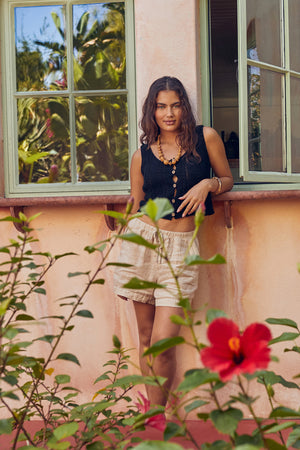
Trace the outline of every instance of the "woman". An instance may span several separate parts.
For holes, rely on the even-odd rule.
[[[213,214],[211,194],[219,194],[232,188],[233,180],[226,157],[223,142],[215,130],[208,127],[197,127],[186,91],[181,82],[177,78],[165,76],[155,81],[151,86],[143,106],[141,148],[134,153],[131,163],[131,194],[134,199],[133,214],[151,198],[163,197],[169,199],[175,211],[158,222],[170,260],[175,269],[181,264],[194,229],[194,215],[200,205],[205,203],[207,214]],[[133,300],[137,321],[140,344],[140,363],[143,374],[148,374],[149,368],[142,355],[145,348],[162,339],[177,336],[179,332],[179,326],[171,322],[169,318],[173,314],[182,315],[182,309],[178,306],[176,297],[177,291],[176,286],[165,261],[157,260],[156,254],[147,248],[123,242],[120,259],[135,265],[131,268],[123,268],[115,273],[115,291],[120,297]],[[171,348],[155,358],[153,368],[155,373],[167,379],[162,390],[158,387],[147,386],[147,391],[151,404],[165,405],[173,380],[176,368],[175,349]],[[197,266],[186,267],[179,281],[183,296],[191,299],[197,287]],[[156,229],[148,216],[130,221],[130,229],[153,242],[157,242]],[[127,290],[122,287],[133,276],[167,285],[168,289]],[[193,254],[199,254],[198,241],[189,251]],[[216,175],[210,179],[211,167]]]

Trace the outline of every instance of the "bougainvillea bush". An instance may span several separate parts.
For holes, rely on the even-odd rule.
[[[234,448],[240,450],[300,448],[300,411],[276,403],[274,398],[276,387],[299,390],[297,378],[287,380],[267,369],[272,358],[271,349],[278,342],[293,341],[293,346],[287,349],[299,357],[300,349],[295,342],[300,335],[297,323],[290,319],[268,318],[268,324],[285,326],[292,330],[273,339],[268,325],[260,323],[249,324],[243,332],[223,311],[207,309],[205,324],[200,322],[188,299],[182,298],[179,281],[180,272],[175,272],[169,262],[162,237],[158,247],[130,232],[131,211],[132,201],[129,201],[124,214],[112,211],[101,211],[116,220],[117,229],[113,237],[85,248],[88,253],[100,252],[99,266],[85,274],[87,282],[81,293],[71,294],[61,301],[62,309],[66,304],[70,305],[68,316],[64,312],[54,318],[60,322],[59,333],[52,335],[46,334],[37,338],[48,345],[48,352],[37,356],[31,349],[32,342],[28,341],[26,335],[31,325],[38,321],[51,319],[31,316],[27,310],[34,293],[45,294],[45,277],[60,258],[76,257],[72,252],[53,256],[49,253],[34,253],[31,247],[31,223],[34,219],[20,213],[18,220],[10,217],[1,219],[15,221],[21,230],[18,237],[0,249],[1,258],[0,281],[0,374],[1,378],[0,393],[1,418],[0,435],[10,436],[8,449],[82,449],[91,450],[136,448],[140,450],[158,449],[175,450],[183,448],[214,449],[225,450]],[[118,239],[127,239],[135,245],[149,246],[165,260],[178,285],[178,301],[183,310],[183,317],[174,315],[169,319],[190,330],[191,341],[181,336],[156,342],[144,352],[151,376],[132,375],[130,354],[117,337],[112,336],[113,346],[103,370],[95,379],[95,394],[89,403],[78,402],[78,389],[72,386],[70,375],[57,373],[52,383],[48,381],[53,370],[52,365],[57,360],[66,360],[78,365],[79,357],[68,352],[64,345],[64,336],[74,330],[74,317],[92,318],[92,313],[84,303],[86,294],[93,284],[101,286],[104,282],[101,273],[107,265],[120,265],[110,261],[110,253]],[[191,345],[199,355],[197,367],[188,368],[180,385],[169,393],[168,406],[151,405],[143,393],[145,384],[155,384],[164,389],[164,380],[153,371],[153,361],[157,355],[176,345]],[[188,425],[190,417],[214,426],[221,438],[213,442],[198,442]],[[147,202],[142,212],[151,218],[161,238],[157,221],[171,211],[172,207],[165,198]],[[257,384],[265,388],[266,417],[257,417],[256,407],[259,397],[251,395]],[[188,250],[183,264],[225,264],[224,258],[219,254],[205,261],[198,255],[188,257]],[[249,411],[254,422],[253,431],[247,435],[239,431],[239,425],[243,419],[245,410]],[[153,427],[160,431],[161,440],[149,441],[143,439],[141,432],[147,427]],[[148,281],[135,278],[128,283],[129,288],[146,288]],[[200,208],[195,217],[195,239],[205,215]],[[198,340],[199,327],[207,327],[207,346]],[[30,423],[38,420],[38,430],[33,432]]]

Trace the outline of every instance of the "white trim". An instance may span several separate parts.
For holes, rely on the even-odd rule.
[[[281,8],[281,28],[280,33],[281,39],[282,59],[282,67],[247,58],[247,43],[246,39],[247,23],[246,13],[247,9],[247,0],[238,0],[237,4],[238,12],[238,48],[239,70],[239,104],[240,166],[240,176],[246,181],[252,182],[279,183],[283,182],[300,183],[300,173],[292,173],[291,136],[291,110],[290,87],[290,78],[291,74],[289,60],[289,39],[288,16],[288,0],[281,0],[280,4]],[[278,73],[283,75],[281,96],[282,100],[282,148],[283,166],[286,167],[286,172],[282,173],[278,172],[268,172],[250,171],[248,164],[249,159],[248,152],[248,87],[247,72],[249,65],[267,70],[273,73]],[[300,73],[296,73],[299,78]],[[299,188],[298,184],[295,188]]]
[[[246,20],[246,0],[238,0],[237,5],[238,45],[238,87],[239,109],[239,146],[240,150],[239,155],[239,163],[240,177],[244,178],[245,175],[248,169],[248,108],[247,85],[247,45],[245,31],[247,27]]]

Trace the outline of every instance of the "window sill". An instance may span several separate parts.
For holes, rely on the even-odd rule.
[[[39,197],[17,198],[4,198],[0,197],[0,208],[10,208],[12,217],[18,217],[19,212],[23,211],[24,207],[53,207],[64,207],[98,205],[103,205],[103,209],[114,210],[114,204],[125,205],[129,199],[129,195],[100,195],[98,196],[55,197]],[[266,191],[232,191],[213,197],[213,202],[224,202],[224,212],[226,227],[231,228],[232,226],[231,207],[232,201],[263,200],[290,199],[300,199],[300,190],[276,190]],[[105,215],[106,225],[112,230],[114,229],[114,219]]]

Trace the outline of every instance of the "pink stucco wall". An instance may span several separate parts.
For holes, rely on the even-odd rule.
[[[221,266],[200,266],[199,271],[199,287],[194,304],[195,308],[212,307],[223,309],[243,327],[254,321],[262,321],[268,317],[288,317],[296,320],[299,307],[299,292],[300,276],[297,271],[297,264],[300,260],[300,218],[299,199],[232,201],[232,228],[226,228],[222,201],[215,204],[216,215],[206,218],[199,235],[202,256],[208,258],[217,252],[225,256],[228,264]],[[200,100],[197,45],[199,34],[196,24],[197,0],[135,0],[136,39],[136,64],[138,113],[149,85],[155,78],[166,74],[178,76],[186,86],[199,119],[202,112],[196,108]],[[78,254],[59,261],[46,278],[47,296],[36,295],[31,302],[32,311],[39,316],[58,314],[60,310],[58,297],[81,293],[85,285],[84,277],[68,278],[68,272],[93,270],[99,262],[99,255],[95,253],[89,255],[83,250],[85,246],[102,240],[111,235],[102,216],[94,211],[102,208],[93,206],[25,207],[25,213],[29,216],[41,211],[42,215],[33,222],[34,236],[40,240],[32,245],[34,251],[49,251],[54,254],[72,251]],[[107,352],[112,348],[112,335],[117,334],[125,347],[132,348],[132,360],[137,363],[137,336],[135,319],[132,304],[118,299],[114,296],[112,288],[112,269],[106,269],[104,276],[106,281],[104,285],[95,285],[84,300],[84,308],[93,311],[94,319],[77,318],[75,329],[65,337],[60,351],[75,353],[80,360],[81,368],[69,362],[54,362],[55,371],[53,376],[58,373],[71,373],[73,384],[80,388],[82,401],[91,401],[95,388],[93,381],[102,371],[102,366],[108,358]],[[185,346],[178,349],[177,382],[187,369],[200,366],[199,355],[192,349]],[[279,363],[272,363],[273,368],[288,378],[299,372],[297,359],[286,352]],[[59,324],[53,319],[32,327],[32,336],[53,332]],[[3,222],[0,226],[0,247],[17,234],[11,223]],[[277,401],[286,400],[292,407],[299,404],[299,394],[293,390],[278,393]],[[205,341],[205,324],[199,330],[199,338]],[[9,209],[1,208],[0,217],[8,215]],[[261,401],[260,413],[266,412],[267,405]],[[118,257],[117,245],[111,255],[112,260]],[[45,353],[45,347],[41,344],[35,351]],[[274,336],[280,334],[280,327],[273,327]],[[204,313],[199,311],[199,318],[203,318]],[[136,371],[135,367],[130,367],[129,372]]]
[[[204,319],[205,310],[209,307],[224,309],[243,328],[253,321],[263,321],[268,317],[287,317],[296,320],[299,306],[299,288],[300,276],[297,271],[297,264],[300,259],[299,253],[300,233],[299,229],[300,211],[292,200],[252,201],[232,202],[232,228],[226,228],[222,201],[215,204],[216,215],[207,217],[199,233],[201,255],[207,259],[219,252],[227,259],[227,264],[218,266],[199,266],[199,286],[194,303],[195,308],[204,310],[198,313],[199,319]],[[83,250],[84,246],[104,240],[111,235],[101,214],[95,212],[100,208],[90,207],[54,208],[47,208],[32,224],[34,229],[33,235],[40,240],[30,246],[33,251],[50,251],[53,255],[72,251],[78,254],[59,261],[46,278],[47,296],[36,295],[31,299],[29,311],[38,316],[61,314],[58,299],[64,296],[82,293],[85,283],[85,277],[68,278],[68,272],[87,271],[96,269],[100,256],[96,253],[89,254]],[[102,366],[108,358],[107,352],[112,348],[112,334],[118,335],[125,347],[130,348],[133,362],[137,364],[137,334],[132,302],[124,302],[115,297],[112,287],[112,269],[106,269],[103,275],[106,281],[104,285],[95,285],[86,297],[82,308],[92,310],[95,319],[77,318],[74,330],[66,335],[59,350],[76,354],[80,360],[81,368],[69,362],[56,361],[52,365],[55,369],[53,376],[59,373],[71,373],[73,383],[81,389],[81,400],[90,401],[96,389],[92,382],[102,373]],[[272,369],[279,372],[288,379],[299,372],[297,358],[281,351],[285,346],[278,344],[275,353],[280,354],[280,363],[272,363]],[[177,383],[187,369],[201,366],[197,352],[186,346],[178,347],[178,358]],[[44,334],[53,334],[60,322],[54,319],[32,326],[32,338]],[[300,399],[299,394],[293,390],[281,391],[277,392],[277,400],[287,402],[296,407]],[[17,234],[12,223],[0,223],[0,247],[10,238]],[[198,329],[199,340],[205,342],[205,324]],[[30,217],[42,208],[27,208],[25,212]],[[41,344],[36,350],[46,356],[47,346]],[[116,260],[118,253],[118,247],[114,248],[110,260]],[[281,328],[273,326],[274,337],[280,334]],[[262,414],[267,406],[263,401],[260,406]],[[1,210],[0,216],[8,215],[9,211]],[[187,331],[182,329],[184,336],[189,339]],[[129,372],[136,372],[136,368],[130,367]]]

